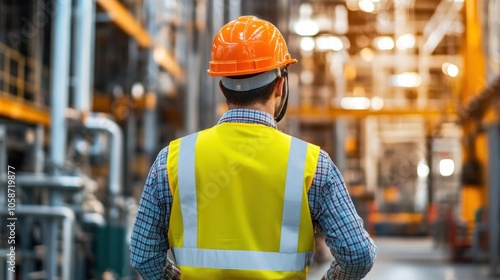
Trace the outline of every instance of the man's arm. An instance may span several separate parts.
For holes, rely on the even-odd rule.
[[[376,247],[369,235],[364,229],[362,219],[358,216],[341,175],[339,171],[333,163],[326,152],[321,151],[316,174],[309,195],[310,206],[313,220],[326,237],[326,243],[331,250],[332,254],[335,258],[324,279],[362,279],[371,269],[374,263]]]
[[[169,247],[167,236],[168,225],[172,201],[172,196],[169,189],[166,168],[166,161],[168,153],[168,147],[160,152],[152,166],[147,178],[139,205],[131,237],[130,250],[130,265],[135,270],[145,279],[173,279],[172,274],[174,266],[172,262],[167,259],[167,251]]]

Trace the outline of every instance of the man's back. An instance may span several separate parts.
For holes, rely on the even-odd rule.
[[[172,142],[169,149],[168,172],[174,195],[170,223],[169,238],[174,254],[182,272],[189,279],[210,275],[211,279],[306,279],[305,264],[310,264],[314,248],[313,228],[307,200],[307,193],[316,169],[320,148],[282,133],[271,127],[259,124],[223,123],[214,127]],[[189,185],[191,176],[197,184]],[[198,234],[184,234],[194,232]]]

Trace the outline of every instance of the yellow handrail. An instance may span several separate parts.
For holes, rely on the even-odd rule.
[[[0,115],[6,117],[25,122],[40,123],[48,126],[50,122],[50,115],[43,101],[42,92],[42,80],[45,79],[49,80],[50,73],[48,69],[35,59],[26,56],[0,42],[0,58],[4,59],[0,66],[0,82],[3,86],[0,89]],[[34,72],[34,75],[26,75]]]

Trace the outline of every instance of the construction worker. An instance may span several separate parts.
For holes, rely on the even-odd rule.
[[[361,279],[371,270],[375,256],[375,245],[363,226],[363,222],[356,212],[341,175],[326,152],[318,147],[283,133],[277,129],[276,123],[284,116],[288,97],[288,85],[287,68],[298,61],[290,57],[284,39],[276,27],[267,21],[251,16],[242,16],[222,27],[214,38],[208,75],[221,76],[219,86],[227,101],[229,109],[213,127],[173,141],[160,152],[149,173],[140,203],[131,238],[131,266],[146,279],[305,279],[314,254],[314,226],[324,232],[327,244],[335,258],[324,279]],[[176,264],[167,257],[168,248],[172,251]]]

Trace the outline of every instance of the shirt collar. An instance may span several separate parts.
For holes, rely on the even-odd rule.
[[[249,109],[232,109],[225,112],[219,120],[218,124],[225,123],[239,123],[260,124],[265,125],[273,128],[277,128],[276,122],[271,114],[259,110]]]

